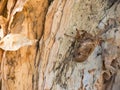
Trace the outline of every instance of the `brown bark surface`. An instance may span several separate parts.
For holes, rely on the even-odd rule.
[[[34,79],[33,76],[35,73],[35,66],[34,66],[36,59],[36,55],[38,52],[38,45],[37,45],[40,39],[43,32],[44,27],[45,17],[47,11],[48,5],[48,1],[46,0],[8,0],[2,0],[1,3],[3,5],[2,3],[6,3],[7,1],[7,5],[4,7],[4,10],[2,9],[1,8],[1,12],[6,14],[1,14],[6,18],[7,22],[5,23],[1,23],[2,25],[6,24],[6,29],[2,29],[7,33],[4,33],[5,35],[10,33],[15,34],[21,34],[27,37],[32,40],[34,39],[38,40],[37,44],[34,44],[30,46],[21,47],[19,50],[15,51],[4,51],[2,57],[1,69],[2,85],[1,90],[33,90],[34,83]],[[15,37],[14,39],[16,39]]]
[[[0,3],[0,48],[1,78],[0,85],[2,90],[119,90],[120,86],[120,57],[120,47],[119,49],[120,41],[120,7],[119,0],[52,0],[1,0]],[[11,35],[7,41],[5,38],[10,35]],[[86,34],[81,34],[83,30]],[[17,47],[21,47],[20,48],[16,50]],[[78,31],[75,30],[78,29]],[[34,41],[34,43],[31,42]]]

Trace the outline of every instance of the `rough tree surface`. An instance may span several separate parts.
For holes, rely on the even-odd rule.
[[[120,24],[120,0],[0,0],[0,63],[1,67],[0,76],[0,90],[119,90],[120,86]],[[83,55],[82,59],[79,59],[80,55]],[[80,34],[84,32],[86,34]],[[78,55],[77,60],[75,59]],[[88,49],[90,49],[90,53]]]

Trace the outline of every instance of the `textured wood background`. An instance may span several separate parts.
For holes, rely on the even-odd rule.
[[[120,75],[120,66],[119,51],[120,51],[119,47],[120,43],[119,41],[120,29],[119,24],[120,26],[120,7],[119,0],[53,0],[51,3],[51,0],[0,0],[0,21],[1,31],[2,29],[5,36],[10,33],[15,34],[20,34],[25,36],[31,40],[37,40],[37,43],[30,46],[21,47],[18,51],[10,51],[0,50],[1,74],[1,90],[119,90],[120,86],[119,81],[120,83],[119,73]],[[89,55],[88,59],[83,62],[79,63],[74,61],[71,53],[72,49],[72,44],[75,40],[75,38],[67,37],[65,34],[75,37],[76,35],[76,28],[79,30],[84,30],[94,36],[100,31],[109,30],[102,34],[103,42],[99,45],[96,46],[94,51]]]

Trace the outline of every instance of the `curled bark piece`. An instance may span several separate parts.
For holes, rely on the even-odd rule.
[[[26,37],[21,34],[9,34],[5,36],[5,37],[1,39],[0,44],[0,48],[1,48],[6,51],[15,51],[24,46],[32,45],[32,44],[36,42],[36,40],[30,40]]]

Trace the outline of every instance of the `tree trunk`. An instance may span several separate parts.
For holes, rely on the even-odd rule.
[[[119,90],[120,86],[120,77],[119,79],[120,71],[120,60],[119,56],[120,52],[119,42],[120,38],[120,12],[119,14],[120,6],[120,0],[1,0],[0,3],[0,39],[0,52],[1,74],[1,78],[0,82],[1,90]]]

